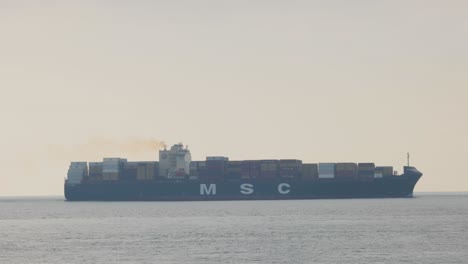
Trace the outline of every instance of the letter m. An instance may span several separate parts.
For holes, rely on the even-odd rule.
[[[216,193],[216,184],[209,184],[209,188],[207,185],[208,184],[200,184],[200,195],[215,195]]]

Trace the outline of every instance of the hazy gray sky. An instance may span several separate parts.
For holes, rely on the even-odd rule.
[[[1,165],[0,195],[62,194],[64,177],[70,160],[99,160],[104,156],[122,156],[131,159],[157,159],[157,152],[135,151],[103,144],[93,149],[90,143],[106,139],[120,141],[153,138],[172,144],[181,141],[190,146],[194,159],[202,159],[207,155],[226,155],[232,159],[299,158],[307,162],[345,161],[366,162],[396,166],[400,172],[409,150],[414,165],[424,173],[415,191],[468,191],[468,2],[464,1],[210,1],[0,1],[0,116],[2,123],[0,154]]]

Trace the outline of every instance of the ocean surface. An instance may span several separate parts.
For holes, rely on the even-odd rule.
[[[413,198],[393,199],[367,199],[272,201],[154,202],[65,202],[62,197],[0,197],[0,263],[197,263],[210,264],[233,263],[442,263],[468,263],[468,194],[442,194],[420,193]]]

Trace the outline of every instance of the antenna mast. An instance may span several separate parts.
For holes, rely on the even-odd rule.
[[[409,168],[410,164],[410,155],[408,151],[407,153],[407,165]]]

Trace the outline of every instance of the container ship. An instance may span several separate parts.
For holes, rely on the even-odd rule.
[[[392,166],[377,166],[372,162],[360,163],[349,162],[327,163],[304,163],[298,159],[262,160],[230,160],[226,157],[220,156],[207,157],[202,161],[192,161],[189,149],[181,144],[176,144],[169,149],[159,150],[159,161],[145,161],[131,162],[123,158],[104,158],[102,162],[71,162],[64,185],[65,198],[69,201],[193,201],[216,200],[266,200],[301,199],[350,198],[371,198],[412,197],[414,187],[422,175],[415,167],[408,166],[404,166],[402,175],[395,171]]]

